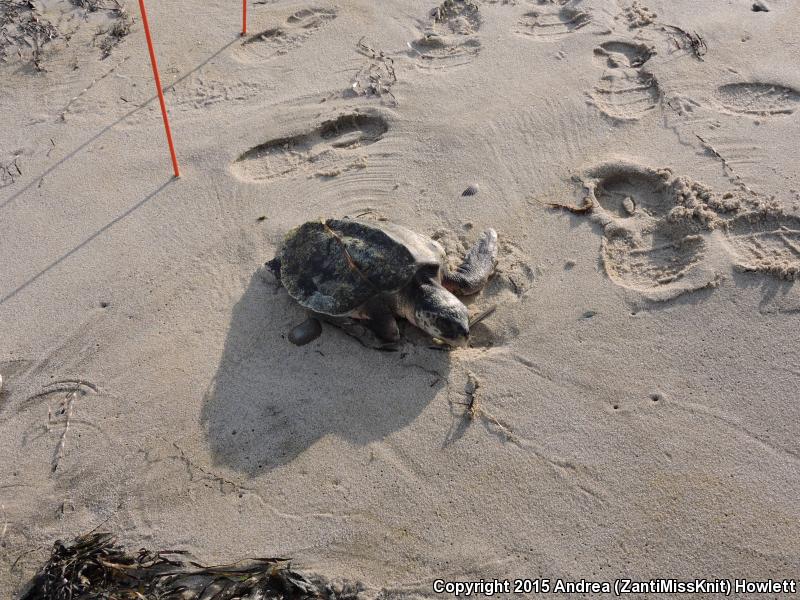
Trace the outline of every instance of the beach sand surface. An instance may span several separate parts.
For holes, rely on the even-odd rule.
[[[250,556],[289,556],[300,571],[364,585],[363,597],[433,598],[432,581],[545,577],[610,581],[616,578],[788,578],[800,573],[800,345],[800,179],[797,168],[800,133],[800,6],[787,0],[768,0],[767,12],[747,1],[629,0],[455,2],[437,7],[435,1],[277,0],[250,5],[250,36],[239,37],[239,4],[217,1],[151,2],[148,9],[183,176],[173,180],[138,7],[129,0],[130,32],[111,32],[121,13],[37,0],[34,9],[54,27],[53,39],[34,51],[31,34],[6,37],[0,83],[0,597],[14,597],[46,559],[53,542],[100,528],[130,547],[184,549],[204,563],[227,563]],[[440,239],[455,261],[486,227],[495,227],[501,240],[497,273],[483,293],[467,302],[474,313],[496,303],[497,311],[474,329],[471,346],[444,353],[406,326],[400,352],[377,352],[325,323],[320,339],[298,348],[285,338],[306,313],[261,270],[289,229],[310,219],[348,216],[383,217]],[[0,1],[0,24],[12,5]]]

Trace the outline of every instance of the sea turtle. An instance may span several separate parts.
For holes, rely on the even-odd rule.
[[[307,222],[289,232],[275,258],[266,264],[294,299],[313,312],[322,315],[360,319],[382,340],[392,342],[400,340],[396,317],[402,317],[434,337],[453,346],[465,345],[469,335],[470,322],[467,308],[454,294],[469,295],[480,291],[494,271],[497,253],[497,233],[488,228],[467,253],[459,267],[452,272],[447,269],[445,251],[439,243],[404,227],[385,221],[372,221],[346,218]]]

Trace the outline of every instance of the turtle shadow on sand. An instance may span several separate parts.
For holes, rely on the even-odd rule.
[[[335,327],[324,323],[321,337],[305,346],[295,347],[285,338],[291,328],[306,317],[305,311],[282,289],[265,281],[260,272],[253,275],[246,290],[234,307],[222,357],[213,380],[205,395],[202,416],[214,463],[254,476],[290,462],[326,436],[337,436],[356,446],[366,445],[409,425],[446,384],[450,363],[449,353],[403,342],[395,352],[383,352],[365,347]]]

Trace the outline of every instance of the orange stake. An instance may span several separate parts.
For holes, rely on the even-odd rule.
[[[139,3],[143,26],[148,47],[154,77],[161,109],[165,130],[170,153],[175,177],[180,177],[179,167],[174,146],[165,102],[156,57],[150,32],[144,0],[139,0]]]
[[[241,35],[243,36],[247,34],[247,0],[243,0],[242,26],[242,31]]]

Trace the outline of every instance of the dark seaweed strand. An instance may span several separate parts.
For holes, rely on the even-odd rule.
[[[331,588],[318,577],[308,578],[293,570],[287,558],[250,558],[230,565],[206,566],[185,558],[182,551],[151,551],[144,549],[132,553],[119,545],[111,533],[89,533],[70,542],[57,541],[53,546],[49,560],[31,582],[21,600],[151,600],[186,597],[219,600],[234,598],[281,598],[285,600],[315,600],[326,599],[355,600],[361,586],[348,584],[341,594],[332,594]]]

